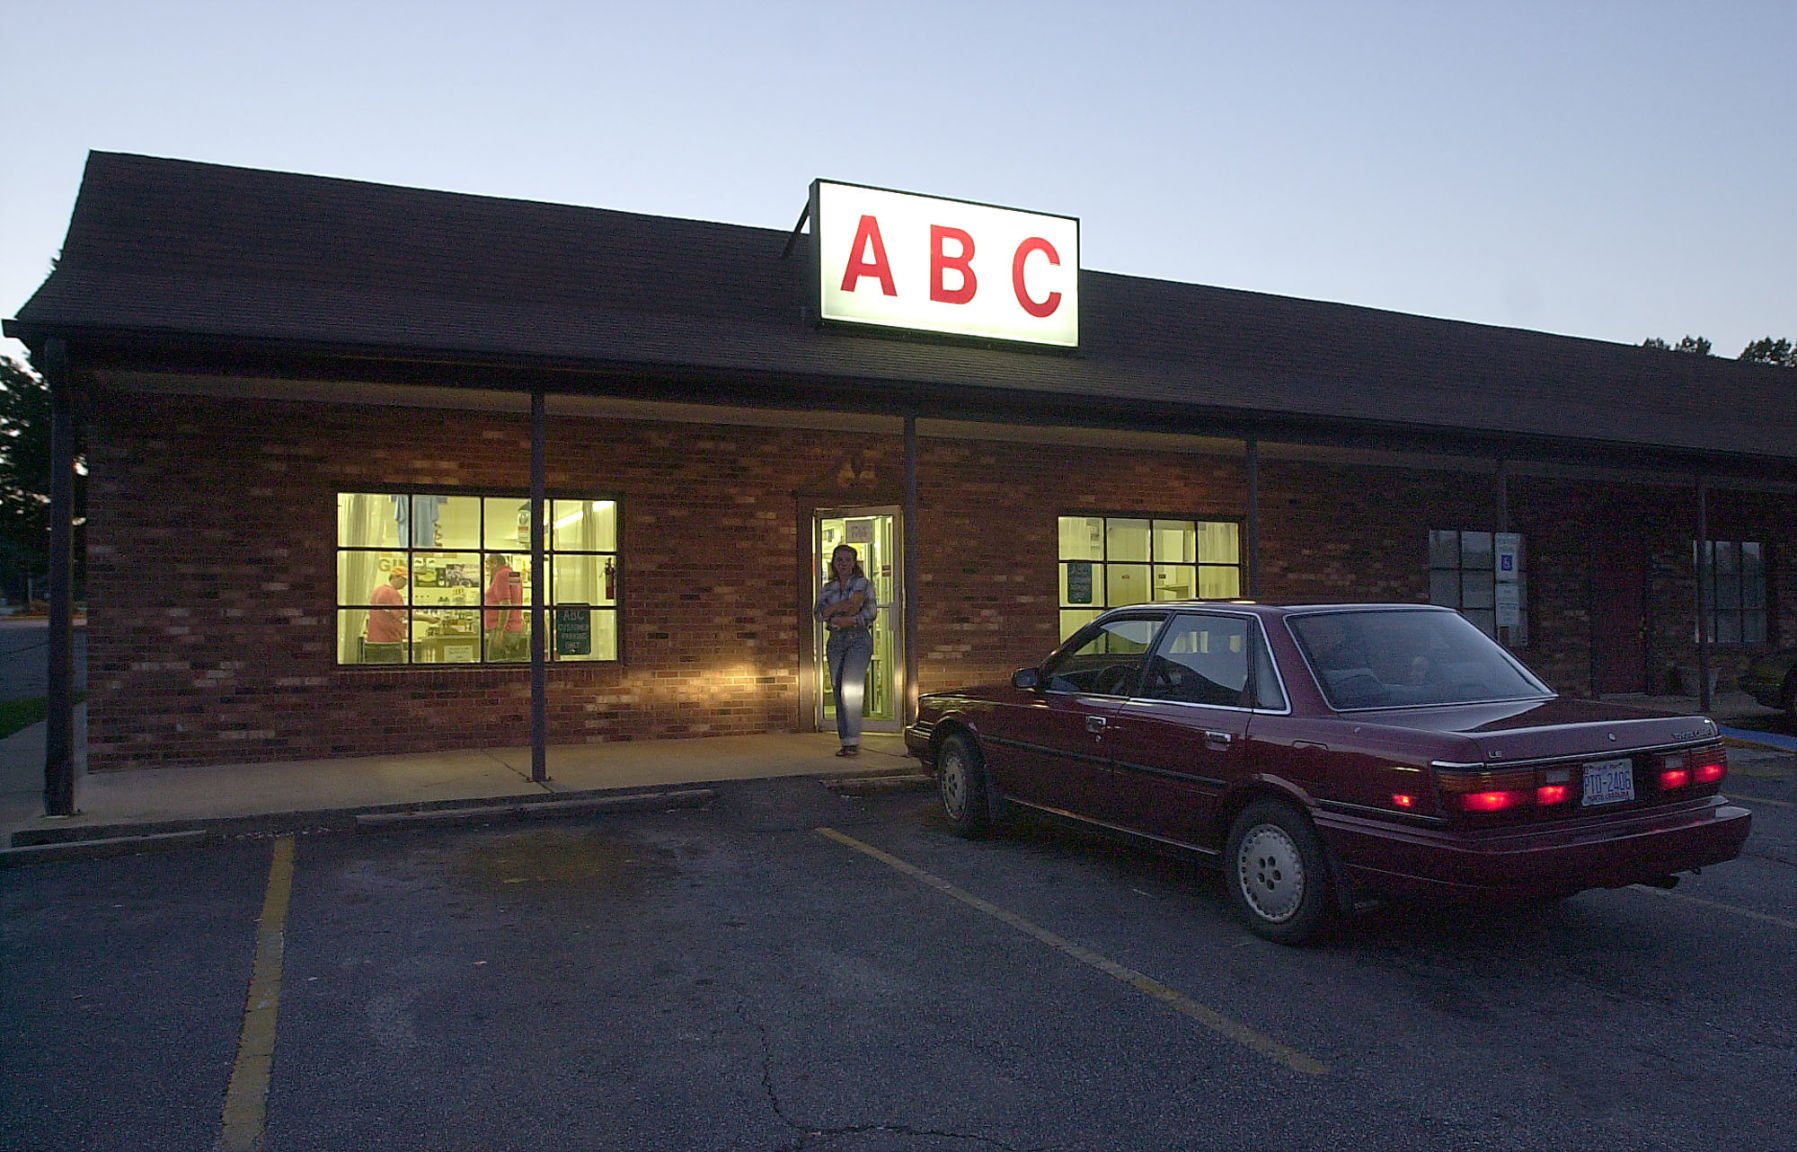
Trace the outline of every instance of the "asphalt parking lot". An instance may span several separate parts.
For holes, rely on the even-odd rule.
[[[1216,877],[1199,868],[1040,823],[969,844],[950,835],[924,793],[843,798],[810,778],[729,783],[708,808],[510,826],[252,837],[182,852],[49,864],[0,872],[0,1145],[10,1149],[394,1148],[967,1149],[1365,1148],[1370,1149],[1787,1149],[1797,1146],[1797,1008],[1790,957],[1797,940],[1797,816],[1788,773],[1737,780],[1764,793],[1747,857],[1663,893],[1628,888],[1505,913],[1372,909],[1322,947],[1295,951],[1258,941],[1229,918]]]

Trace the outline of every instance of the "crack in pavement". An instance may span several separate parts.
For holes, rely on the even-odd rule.
[[[776,1117],[797,1134],[796,1139],[779,1147],[775,1152],[815,1152],[829,1141],[839,1138],[872,1133],[887,1133],[908,1137],[963,1141],[1008,1152],[1052,1152],[1063,1145],[1044,1145],[1032,1148],[1021,1148],[997,1139],[981,1135],[920,1128],[889,1122],[817,1127],[801,1123],[787,1113],[773,1082],[771,1037],[766,1027],[750,1017],[746,1003],[739,1001],[736,1008],[739,1019],[759,1037],[762,1052],[761,1079],[763,1090]]]

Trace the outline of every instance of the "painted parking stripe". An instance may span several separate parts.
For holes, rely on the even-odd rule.
[[[223,1152],[251,1152],[262,1147],[266,1126],[266,1107],[274,1049],[283,969],[285,923],[292,889],[294,840],[289,834],[274,841],[273,860],[258,929],[256,953],[235,1064],[225,1100],[219,1149]]]
[[[1696,905],[1775,925],[1789,929],[1797,929],[1797,921],[1680,893],[1633,884],[1631,890],[1662,898]]]
[[[1313,1076],[1327,1076],[1328,1065],[1239,1023],[1157,981],[1054,934],[1017,915],[981,899],[920,868],[830,827],[816,829],[823,836],[883,863],[908,876],[1022,932],[1080,962],[1098,970],[1162,1002],[1213,1031],[1289,1068]]]

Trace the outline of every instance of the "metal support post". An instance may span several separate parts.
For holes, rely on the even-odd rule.
[[[49,586],[47,721],[44,772],[44,807],[47,816],[71,816],[76,812],[74,789],[73,531],[74,461],[74,418],[70,362],[65,340],[53,337],[45,346],[44,372],[51,403],[51,460],[48,576]]]
[[[915,414],[907,414],[904,423],[903,563],[903,607],[902,628],[906,687],[901,722],[908,725],[916,719],[918,698],[917,615],[918,588],[921,580],[917,569],[919,552],[918,517],[918,450]]]
[[[1701,473],[1697,478],[1697,491],[1698,537],[1696,563],[1697,589],[1697,619],[1699,699],[1699,711],[1706,713],[1712,708],[1710,680],[1710,650],[1709,605],[1706,593],[1706,571],[1713,579],[1714,561],[1708,536],[1707,513],[1708,480]]]
[[[551,576],[546,564],[544,535],[546,475],[546,396],[540,385],[531,393],[531,438],[530,491],[532,587],[531,598],[531,671],[532,781],[540,783],[547,780],[546,759],[546,635],[545,588]]]

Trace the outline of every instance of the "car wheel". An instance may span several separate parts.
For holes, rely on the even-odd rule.
[[[1252,802],[1234,821],[1226,845],[1224,860],[1226,884],[1231,901],[1253,932],[1264,938],[1285,945],[1300,945],[1315,939],[1326,925],[1331,907],[1331,880],[1320,838],[1307,817],[1287,803],[1263,799]]]
[[[944,812],[954,832],[970,839],[984,833],[989,825],[988,786],[982,756],[975,741],[967,733],[955,733],[944,741],[937,758],[937,778],[939,794]]]

